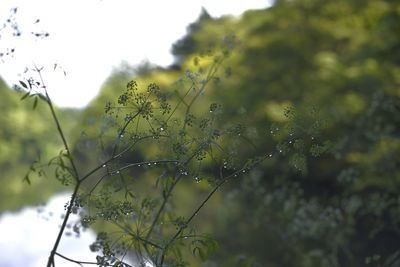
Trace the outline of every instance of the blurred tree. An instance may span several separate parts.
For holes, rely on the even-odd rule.
[[[213,20],[205,8],[203,7],[200,15],[198,19],[187,27],[188,34],[181,39],[176,42],[172,47],[172,53],[175,57],[178,62],[178,64],[186,58],[184,57],[196,53],[199,48],[197,43],[193,37],[194,34],[199,31],[201,26],[204,22]]]
[[[365,262],[384,265],[391,255],[398,255],[399,231],[398,209],[399,163],[399,54],[400,40],[397,36],[399,21],[399,4],[391,1],[324,1],[278,1],[273,8],[264,11],[248,12],[236,26],[238,37],[242,41],[241,54],[230,65],[234,77],[221,84],[213,97],[224,100],[222,105],[233,114],[252,114],[252,123],[257,125],[260,133],[265,133],[271,124],[272,138],[260,134],[260,149],[274,146],[272,140],[279,141],[289,137],[293,142],[284,148],[292,152],[275,158],[274,163],[254,171],[253,177],[244,180],[240,190],[232,189],[234,197],[230,199],[232,214],[225,219],[224,229],[235,236],[217,232],[228,248],[220,257],[226,259],[231,255],[247,255],[262,266],[364,266]],[[287,130],[278,125],[286,120],[284,113],[298,122]],[[300,165],[307,169],[301,173],[295,170]],[[330,153],[323,156],[314,157],[325,151]],[[237,265],[242,266],[242,256]],[[393,262],[399,263],[397,258],[392,258]],[[282,149],[278,146],[274,154]],[[232,260],[226,266],[233,266]]]
[[[395,266],[398,262],[399,225],[398,202],[399,172],[399,91],[400,71],[399,44],[400,7],[396,1],[296,1],[277,1],[271,9],[246,12],[240,20],[227,17],[212,19],[203,14],[199,20],[189,28],[188,35],[175,44],[173,49],[182,70],[201,69],[201,56],[219,43],[219,39],[227,43],[234,37],[240,41],[239,53],[234,53],[225,65],[224,74],[214,80],[213,89],[206,92],[208,98],[223,105],[223,122],[238,116],[247,120],[248,130],[257,151],[270,150],[272,159],[224,192],[223,199],[215,203],[216,213],[223,204],[224,214],[207,213],[214,228],[202,222],[202,226],[215,232],[222,244],[220,252],[214,259],[219,266],[341,266],[363,266],[366,262],[374,265]],[[151,77],[156,82],[169,74],[162,81],[175,79],[174,71],[157,70]],[[247,152],[239,149],[236,156],[246,158]],[[110,92],[116,87],[111,84],[104,92]],[[216,217],[219,227],[215,227]]]
[[[13,92],[0,78],[0,107],[2,114],[0,117],[0,167],[2,175],[1,177],[3,185],[0,189],[0,212],[8,210],[15,210],[24,206],[36,204],[46,201],[55,191],[66,190],[60,184],[52,179],[43,178],[32,180],[32,186],[27,188],[23,183],[23,178],[27,171],[30,165],[40,157],[43,161],[47,159],[61,148],[61,144],[54,134],[54,128],[46,123],[45,118],[49,118],[48,113],[44,106],[38,105],[36,111],[32,113],[32,105],[34,101],[27,105],[20,100],[24,93]],[[65,126],[69,132],[74,126],[74,122],[80,111],[63,109],[61,117],[69,122]]]

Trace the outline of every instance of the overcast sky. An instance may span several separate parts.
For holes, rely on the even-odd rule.
[[[17,38],[13,37],[4,30],[1,32],[0,49],[15,48],[14,56],[10,57],[4,57],[0,63],[0,75],[10,85],[20,80],[26,67],[31,67],[35,65],[44,67],[44,77],[52,98],[58,106],[83,107],[97,94],[103,82],[109,75],[114,67],[125,61],[132,65],[139,64],[146,59],[153,63],[163,66],[167,66],[173,62],[170,50],[172,44],[185,34],[187,25],[197,19],[203,5],[211,15],[216,17],[226,14],[239,15],[247,9],[258,9],[268,7],[270,0],[264,0],[155,0],[138,1],[108,0],[70,0],[66,1],[56,0],[25,0],[17,1],[0,0],[0,23],[6,20],[10,13],[10,8],[19,7],[15,17],[23,34]],[[49,32],[49,38],[35,38],[30,32]],[[57,70],[53,71],[54,64],[58,64]]]

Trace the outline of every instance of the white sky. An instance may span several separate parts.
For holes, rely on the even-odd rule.
[[[3,62],[0,62],[0,75],[10,85],[17,83],[22,78],[25,67],[31,67],[35,65],[44,67],[44,77],[53,101],[59,106],[70,107],[83,107],[97,94],[103,82],[109,75],[114,67],[125,61],[132,65],[138,64],[146,59],[155,64],[166,66],[172,63],[173,59],[170,53],[171,45],[186,33],[186,26],[197,18],[203,5],[211,15],[216,17],[226,14],[239,15],[247,9],[256,9],[268,7],[271,0],[141,0],[126,0],[35,0],[0,0],[0,24],[7,19],[11,7],[19,7],[16,17],[22,31],[21,37],[17,38],[8,36],[3,32],[0,41],[0,49],[7,47],[15,47],[14,57],[3,57]],[[50,33],[49,37],[42,39],[34,38],[30,32],[43,30]],[[54,63],[63,68],[53,71]],[[41,19],[39,23],[34,23],[37,19]],[[67,73],[65,77],[63,71]]]

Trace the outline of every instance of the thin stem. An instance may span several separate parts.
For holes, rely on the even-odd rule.
[[[56,125],[57,129],[58,132],[61,138],[69,160],[73,170],[74,174],[74,177],[78,183],[79,179],[79,175],[75,164],[72,157],[68,144],[60,123],[57,116],[51,99],[46,88],[43,78],[41,74],[41,69],[35,67],[40,79],[45,93],[46,99],[46,101],[50,109],[52,117]]]
[[[152,165],[153,164],[160,164],[165,163],[163,164],[170,163],[177,163],[180,161],[174,160],[156,160],[154,161],[149,161],[133,163],[128,164],[115,170],[109,172],[101,176],[100,178],[90,190],[88,194],[86,195],[91,195],[104,178],[113,175],[115,175],[131,167],[139,166],[148,164]],[[81,179],[81,182],[85,180],[89,176],[83,176],[85,177]],[[90,175],[95,172],[93,171],[91,171],[91,172],[87,174]],[[98,170],[100,168],[98,167],[94,170]]]
[[[56,240],[52,250],[50,254],[48,262],[47,267],[55,266],[54,261],[54,255],[58,252],[56,252],[67,224],[69,217],[72,212],[72,210],[73,204],[76,198],[80,185],[79,181],[75,186],[73,193],[71,197],[71,200],[68,206],[63,222],[60,229]]]
[[[61,138],[68,157],[70,163],[72,167],[74,176],[76,183],[73,193],[62,224],[57,237],[55,243],[51,252],[48,260],[47,267],[55,266],[54,257],[57,252],[56,252],[67,224],[70,215],[72,211],[73,204],[77,196],[78,191],[81,184],[79,178],[79,174],[72,156],[66,139],[60,123],[57,116],[55,111],[50,97],[47,91],[40,69],[36,67],[36,71],[37,71],[41,81],[41,83],[45,92],[46,97],[46,101],[50,109],[52,117],[57,127],[57,130]]]
[[[117,151],[120,140],[120,139],[125,132],[126,129],[131,122],[140,114],[140,109],[136,114],[130,117],[125,123],[121,130],[119,131],[118,136],[118,142],[115,143],[112,154],[112,157],[114,157]]]
[[[176,168],[174,175],[174,181],[168,189],[167,193],[165,195],[164,193],[164,198],[162,203],[156,214],[156,215],[153,220],[148,232],[147,233],[145,237],[146,240],[149,240],[149,238],[155,226],[158,221],[161,214],[164,209],[165,206],[174,188],[181,178],[182,176],[179,172],[177,175],[177,170]]]
[[[200,204],[191,215],[185,222],[178,230],[168,242],[167,242],[162,251],[162,254],[159,267],[160,266],[162,266],[164,261],[165,255],[166,252],[169,247],[179,236],[182,232],[191,222],[194,218],[199,212],[206,204],[209,200],[216,192],[218,189],[233,177],[237,177],[238,175],[244,171],[248,170],[247,168],[243,168],[225,177],[222,177],[222,173],[220,173],[220,176],[221,180]]]
[[[119,153],[110,157],[110,158],[103,162],[83,176],[80,180],[80,181],[84,181],[85,180],[93,174],[104,167],[104,166],[117,159],[121,157],[127,152],[131,150],[138,142],[152,137],[153,136],[145,136],[140,138],[127,147]],[[165,137],[167,136],[160,135],[160,137]]]
[[[181,103],[184,103],[184,99],[190,92],[193,88],[193,84],[194,85],[193,83],[188,90],[186,92],[183,97],[178,96],[180,95],[176,91],[178,98],[180,98],[180,100],[176,105],[175,107],[170,114],[166,121],[167,122],[168,122],[179,107]]]
[[[144,243],[144,244],[148,244],[156,248],[161,249],[163,248],[159,245],[155,244],[155,243],[148,240],[139,236],[139,235],[134,233],[128,226],[124,226],[115,221],[114,224],[120,228],[125,231],[135,239],[136,239]]]
[[[80,266],[84,266],[82,264],[96,265],[99,263],[95,262],[81,261],[75,260],[61,254],[56,252],[55,254],[60,257],[66,260],[80,265]],[[106,263],[104,264],[107,264],[103,266],[113,266],[113,265]],[[124,262],[125,266],[132,267],[132,266],[125,263]]]
[[[56,252],[55,254],[60,257],[66,260],[77,264],[81,266],[84,266],[81,264],[88,264],[95,265],[98,263],[94,262],[80,261],[72,259],[61,254]]]
[[[161,261],[159,266],[162,266],[164,261],[165,255],[165,253],[169,247],[178,237],[187,226],[210,199],[220,187],[227,182],[230,176],[229,176],[225,178],[220,182],[214,188],[201,203],[192,214],[186,221],[183,226],[181,226],[171,239],[170,239],[164,247],[162,251]]]

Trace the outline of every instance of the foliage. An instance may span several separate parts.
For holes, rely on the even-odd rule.
[[[213,204],[213,211],[206,211],[199,227],[213,232],[221,244],[219,252],[208,263],[215,261],[218,266],[330,266],[362,266],[366,263],[386,265],[397,264],[398,252],[397,186],[399,182],[398,151],[399,113],[399,40],[397,36],[399,21],[399,5],[392,1],[299,1],[277,1],[273,7],[265,10],[246,12],[240,20],[226,17],[215,20],[205,16],[189,28],[188,35],[176,44],[174,51],[179,60],[177,64],[182,71],[198,67],[199,55],[205,55],[228,36],[235,35],[241,45],[222,65],[220,79],[214,79],[204,97],[210,101],[222,104],[223,110],[220,121],[233,123],[246,121],[246,131],[259,154],[267,152],[271,159],[257,166],[244,178],[226,186]],[[175,78],[177,70],[157,70],[139,79],[165,82]],[[238,146],[234,159],[245,162],[249,155],[249,147]],[[110,82],[101,93],[111,95],[119,88]],[[136,157],[147,157],[148,149],[141,149]]]
[[[317,1],[278,1],[271,9],[246,13],[236,25],[239,39],[244,41],[239,54],[231,58],[232,78],[215,90],[215,99],[224,99],[223,105],[228,114],[250,114],[254,125],[272,124],[271,133],[276,141],[289,134],[278,125],[286,120],[282,113],[292,116],[303,127],[292,127],[293,149],[311,152],[300,155],[293,151],[275,159],[274,163],[254,171],[253,179],[244,179],[239,191],[234,189],[226,196],[235,201],[227,201],[231,215],[224,218],[225,223],[220,227],[228,233],[237,233],[233,236],[217,232],[218,236],[227,247],[226,252],[219,255],[219,259],[229,258],[231,254],[246,256],[263,266],[363,266],[366,258],[370,264],[384,264],[391,255],[397,255],[398,231],[397,208],[399,173],[398,159],[399,105],[399,55],[393,47],[399,47],[399,39],[395,38],[399,23],[399,4],[390,1]],[[306,167],[302,175],[287,168],[286,163]],[[271,139],[263,137],[258,144],[260,148],[271,146]],[[200,42],[207,43],[205,36],[209,28],[205,28]],[[287,146],[279,146],[278,150],[286,151]],[[296,140],[307,132],[309,137]],[[229,261],[226,266],[233,266],[235,262]],[[397,264],[398,259],[393,259],[392,264]]]
[[[203,98],[207,86],[215,80],[224,61],[229,56],[230,44],[222,46],[213,53],[198,59],[198,71],[186,70],[185,74],[174,84],[175,90],[171,92],[161,89],[156,83],[150,83],[145,90],[135,81],[130,81],[116,102],[107,102],[104,109],[103,126],[97,139],[98,146],[93,148],[99,163],[82,175],[78,162],[72,153],[42,78],[42,69],[36,68],[39,82],[30,77],[19,83],[27,91],[23,98],[31,97],[42,100],[47,104],[64,146],[59,155],[50,160],[47,165],[53,167],[55,178],[65,185],[75,185],[70,201],[66,206],[66,214],[47,265],[54,266],[56,256],[78,263],[57,251],[58,245],[69,221],[69,214],[79,212],[83,218],[74,224],[74,232],[79,233],[81,229],[93,226],[103,230],[99,232],[97,241],[91,246],[92,251],[99,252],[97,259],[97,266],[127,266],[124,259],[128,252],[133,251],[142,265],[149,263],[159,266],[187,266],[188,252],[204,261],[218,248],[216,242],[208,235],[201,233],[192,223],[198,214],[218,190],[229,181],[245,175],[257,165],[269,158],[269,154],[263,153],[254,156],[243,160],[236,155],[238,147],[247,147],[249,143],[245,126],[231,121],[222,121],[223,107],[216,103],[211,103],[205,109]],[[182,209],[174,197],[177,191],[182,190],[181,185],[186,186],[191,183],[197,184],[204,180],[209,184],[204,186],[205,196],[193,199],[190,208]],[[137,150],[146,150],[145,158],[137,158],[130,156]],[[142,188],[142,179],[150,180],[151,188]],[[46,171],[33,165],[31,171],[37,171],[39,175]],[[185,251],[184,247],[190,247],[189,251]]]

